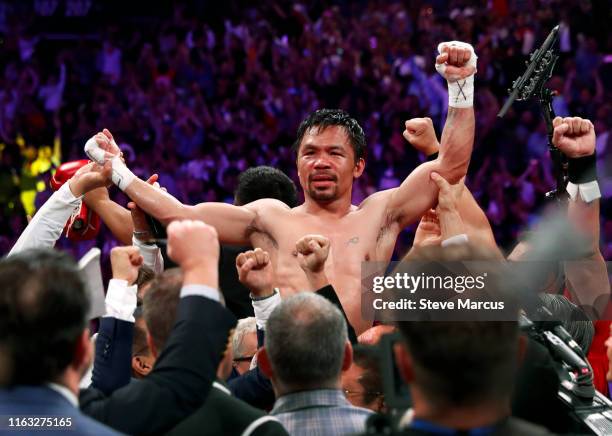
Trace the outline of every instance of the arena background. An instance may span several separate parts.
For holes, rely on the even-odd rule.
[[[554,186],[542,117],[534,103],[516,103],[503,121],[495,117],[513,80],[522,73],[527,55],[541,43],[553,26],[561,22],[560,59],[549,85],[560,92],[553,102],[557,115],[590,118],[596,126],[599,176],[602,193],[602,251],[605,259],[612,259],[612,177],[612,139],[612,56],[611,9],[608,1],[328,1],[297,3],[286,1],[249,2],[48,0],[44,1],[0,1],[0,255],[6,254],[28,222],[26,218],[51,195],[47,183],[54,164],[84,158],[83,145],[91,135],[105,127],[114,133],[135,173],[144,178],[156,172],[166,189],[184,203],[231,201],[239,172],[251,166],[264,164],[280,168],[297,182],[294,157],[290,150],[299,121],[309,112],[320,107],[339,107],[346,110],[363,125],[368,143],[366,172],[354,185],[354,204],[375,191],[396,186],[422,159],[402,137],[403,122],[412,117],[431,116],[439,136],[446,111],[446,88],[433,67],[437,42],[456,39],[473,43],[479,56],[475,100],[477,122],[474,153],[466,182],[491,222],[499,246],[508,251],[522,231],[537,223],[545,203],[544,193]],[[105,228],[95,241],[73,244],[64,238],[57,244],[79,256],[96,244],[107,254],[116,242]],[[395,256],[405,253],[412,241],[414,227],[399,238]],[[113,187],[113,198],[124,206],[128,200]]]

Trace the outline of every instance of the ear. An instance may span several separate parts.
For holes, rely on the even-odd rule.
[[[414,379],[414,369],[411,357],[403,343],[399,343],[394,345],[394,349],[395,361],[397,365],[399,371],[402,377],[407,384],[411,384]]]
[[[152,355],[154,359],[157,359],[158,355],[158,351],[153,340],[153,339],[148,330],[147,331],[146,336],[147,344]]]
[[[149,374],[152,370],[153,362],[149,362],[149,358],[141,355],[136,355],[132,357],[132,369],[137,376],[143,377]]]
[[[93,357],[93,345],[90,337],[90,333],[89,328],[85,328],[79,337],[78,336],[77,342],[75,345],[74,353],[71,365],[78,371],[89,366],[92,361]]]
[[[365,168],[365,160],[361,157],[356,164],[353,170],[353,178],[357,178],[361,176]]]
[[[351,367],[353,360],[353,350],[350,341],[346,341],[344,351],[344,353],[342,365],[342,371],[346,371],[347,370]]]
[[[273,373],[272,367],[267,354],[265,347],[261,347],[257,353],[257,359],[258,365],[260,369],[263,373],[265,375],[270,379],[272,379],[274,374]]]

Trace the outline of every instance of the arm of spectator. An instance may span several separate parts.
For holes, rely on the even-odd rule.
[[[131,378],[131,364],[134,324],[135,320],[133,314],[137,304],[137,286],[134,284],[138,275],[138,270],[143,261],[136,247],[114,247],[110,254],[112,273],[112,278],[109,283],[105,300],[106,314],[101,320],[96,344],[91,387],[98,389],[107,395],[128,384]]]
[[[275,398],[274,392],[269,378],[262,373],[258,366],[229,381],[228,384],[233,396],[249,404],[254,407],[264,410],[270,410],[274,404]]]
[[[80,207],[82,196],[87,192],[104,185],[111,170],[110,165],[101,167],[94,163],[89,163],[78,170],[71,179],[55,192],[34,216],[11,250],[9,256],[30,248],[53,247],[59,238],[66,223],[76,208]]]
[[[310,286],[310,290],[315,292],[332,302],[342,313],[347,324],[350,343],[357,343],[357,338],[354,329],[350,323],[343,308],[340,300],[332,285],[331,285],[325,272],[325,264],[329,254],[330,248],[330,241],[327,237],[320,235],[305,235],[296,242],[296,251],[298,255],[298,261],[308,280]]]
[[[577,117],[562,118],[558,117],[553,120],[553,144],[559,148],[568,158],[568,169],[569,181],[567,189],[570,196],[568,207],[568,218],[585,238],[588,247],[586,259],[578,261],[569,261],[565,263],[566,282],[576,301],[581,306],[591,306],[594,310],[593,316],[601,316],[609,300],[610,288],[605,261],[601,253],[599,245],[600,233],[600,193],[596,176],[596,161],[595,152],[596,138],[593,124],[588,120]]]
[[[103,162],[107,160],[111,160],[113,168],[112,180],[144,211],[166,225],[175,220],[204,220],[215,228],[220,239],[225,243],[237,245],[243,245],[249,242],[248,229],[255,219],[257,215],[253,208],[235,206],[223,203],[203,203],[193,206],[185,205],[163,190],[158,189],[139,179],[126,167],[119,157],[120,151],[109,131],[106,129],[87,142],[86,151],[93,160]]]
[[[84,198],[86,205],[95,212],[109,229],[115,238],[123,245],[130,245],[132,242],[133,227],[129,210],[121,206],[110,199],[107,187],[101,187],[87,193]]]
[[[156,275],[162,273],[164,269],[164,260],[161,251],[157,245],[149,242],[154,236],[145,217],[144,213],[133,201],[127,204],[131,214],[134,231],[132,239],[132,244],[138,248],[144,259],[143,263],[153,271]],[[153,180],[150,177],[149,181]]]
[[[466,228],[458,211],[457,205],[462,194],[464,187],[463,179],[451,186],[446,180],[437,173],[433,172],[431,177],[438,187],[439,191],[438,196],[438,203],[436,208],[436,212],[440,229],[442,247],[448,240],[457,240],[461,237],[467,242]]]
[[[200,407],[206,399],[216,375],[217,368],[226,349],[230,331],[236,324],[235,318],[219,304],[218,277],[217,267],[219,252],[219,245],[215,230],[202,222],[183,221],[171,223],[167,228],[168,240],[168,255],[182,268],[184,276],[175,324],[165,347],[161,352],[151,373],[143,379],[117,390],[110,397],[105,397],[97,391],[85,391],[81,396],[81,407],[83,411],[98,420],[120,431],[130,434],[157,434],[164,433]]]
[[[309,290],[314,291],[329,285],[329,281],[325,271],[325,263],[329,254],[330,248],[330,240],[324,236],[320,235],[305,235],[296,242],[296,250],[299,264],[306,276],[310,286]]]
[[[101,187],[85,194],[84,200],[87,206],[99,215],[101,219],[110,230],[114,237],[124,245],[133,245],[133,233],[135,230],[132,220],[132,215],[129,210],[119,205],[110,198],[107,187]],[[155,174],[148,179],[146,183],[153,184],[157,181],[158,176]],[[145,261],[149,260],[143,249],[143,255],[146,256]]]
[[[447,45],[443,45],[441,53],[436,60],[438,67],[443,68],[443,74],[449,83],[449,92],[453,87],[449,99],[449,107],[438,158],[434,161],[423,163],[410,174],[399,187],[388,191],[388,201],[386,207],[386,219],[398,223],[401,229],[417,220],[434,205],[437,197],[437,186],[430,178],[430,174],[435,171],[451,183],[456,183],[466,174],[473,146],[475,122],[472,103],[473,87],[470,83],[475,72],[475,56],[470,49]],[[422,121],[409,120],[405,123],[407,136],[417,135],[422,127]],[[472,90],[463,89],[472,86]],[[461,91],[455,90],[459,86]],[[463,95],[454,95],[458,92]]]
[[[236,265],[239,281],[247,288],[251,291],[251,300],[253,307],[258,330],[265,331],[266,321],[273,310],[280,302],[280,294],[273,286],[274,273],[269,254],[260,248],[256,248],[239,254],[236,258]]]

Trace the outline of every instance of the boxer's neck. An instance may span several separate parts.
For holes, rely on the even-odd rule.
[[[304,211],[309,214],[316,215],[332,215],[337,217],[341,217],[349,213],[352,207],[350,195],[345,196],[329,202],[320,202],[313,199],[306,195],[305,196],[305,200],[302,206]]]

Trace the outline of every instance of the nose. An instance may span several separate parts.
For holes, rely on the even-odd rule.
[[[319,169],[324,168],[330,168],[331,166],[329,161],[325,156],[321,156],[317,158],[315,162],[314,167]]]

